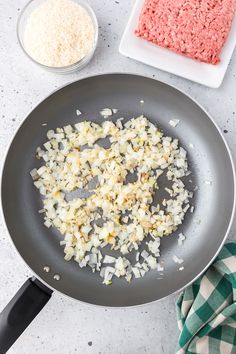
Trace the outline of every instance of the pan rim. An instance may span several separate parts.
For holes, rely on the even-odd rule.
[[[3,162],[0,174],[0,212],[3,220],[3,224],[9,236],[11,243],[19,256],[27,267],[32,273],[32,275],[39,279],[42,283],[55,292],[57,292],[64,296],[79,302],[85,305],[114,309],[135,308],[145,305],[152,304],[165,299],[171,295],[174,295],[181,292],[190,285],[206,271],[213,262],[221,250],[229,234],[234,218],[236,206],[236,200],[235,196],[236,190],[236,173],[235,166],[231,151],[227,142],[217,123],[216,123],[211,115],[197,100],[174,85],[150,77],[146,75],[141,75],[136,73],[128,72],[123,73],[121,72],[109,72],[105,73],[87,76],[84,76],[78,80],[74,80],[59,87],[53,90],[35,105],[33,109],[30,109],[26,116],[18,126],[8,144],[3,158]],[[11,146],[18,132],[32,112],[47,99],[57,92],[69,86],[81,81],[102,76],[109,76],[111,75],[128,76],[130,75],[150,80],[157,81],[158,83],[166,85],[187,97],[202,110],[213,124],[217,131],[223,142],[230,160],[233,176],[233,205],[230,218],[226,232],[219,247],[212,258],[209,260],[207,265],[189,282],[180,288],[167,295],[155,300],[133,305],[115,306],[95,304],[91,302],[86,302],[66,294],[50,285],[39,276],[38,275],[25,260],[16,246],[11,236],[5,219],[2,195],[2,183],[6,160]]]

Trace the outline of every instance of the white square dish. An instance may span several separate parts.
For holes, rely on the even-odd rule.
[[[221,61],[219,64],[215,65],[204,63],[175,53],[170,50],[163,48],[135,36],[134,32],[137,27],[139,17],[143,4],[144,0],[136,0],[135,4],[121,40],[119,50],[122,55],[126,56],[157,68],[171,73],[196,82],[213,88],[217,88],[221,85],[236,44],[236,16],[234,19],[231,30],[221,53]]]

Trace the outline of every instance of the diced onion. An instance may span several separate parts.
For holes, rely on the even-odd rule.
[[[48,140],[44,143],[42,148],[38,147],[36,151],[36,158],[42,161],[41,167],[33,169],[30,173],[36,187],[42,196],[43,206],[40,212],[44,214],[44,223],[46,227],[55,227],[65,238],[60,243],[64,248],[64,257],[67,261],[74,259],[81,268],[89,266],[93,272],[100,272],[104,284],[111,285],[113,277],[124,277],[129,282],[133,278],[143,277],[150,269],[164,270],[161,264],[156,261],[160,254],[160,238],[172,234],[182,224],[185,214],[190,207],[189,198],[193,198],[193,193],[188,191],[181,179],[191,173],[188,169],[187,153],[179,144],[178,140],[164,135],[161,131],[143,116],[128,120],[123,124],[123,118],[119,118],[115,123],[107,120],[100,125],[91,121],[85,121],[48,131],[47,136]],[[167,196],[159,205],[152,205],[155,192],[159,188],[158,179],[165,171],[168,181]],[[105,108],[99,113],[106,119],[119,111],[115,108]],[[103,256],[100,250],[107,247],[121,254],[117,258],[107,254]],[[135,266],[125,256],[135,250]],[[108,140],[108,147],[100,147],[100,139]],[[150,240],[145,242],[146,249],[140,250],[140,246],[150,234]],[[170,121],[170,125],[175,126],[180,122],[176,119]],[[80,116],[81,112],[77,109],[76,114]],[[179,237],[179,242],[183,242],[183,237]]]

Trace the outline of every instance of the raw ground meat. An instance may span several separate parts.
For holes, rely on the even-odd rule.
[[[159,46],[167,48],[178,53],[206,63],[217,64],[220,60],[220,54],[229,33],[236,8],[236,0],[145,0],[140,16],[137,30],[134,32],[137,36],[145,39]]]

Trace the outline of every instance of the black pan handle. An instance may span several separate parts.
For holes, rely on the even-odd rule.
[[[29,278],[23,285],[12,299],[3,310],[0,314],[0,354],[5,354],[8,350],[36,316],[46,304],[49,300],[53,291],[47,287],[36,278]]]

